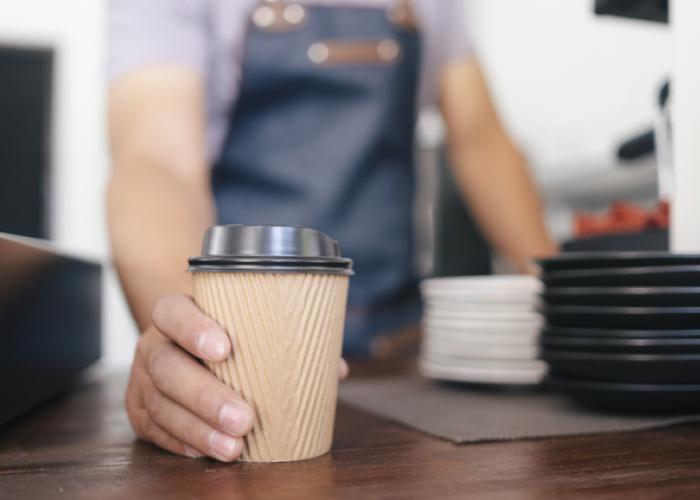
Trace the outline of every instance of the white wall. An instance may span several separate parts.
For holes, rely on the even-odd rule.
[[[582,173],[613,168],[617,163],[613,155],[620,139],[626,138],[652,124],[654,103],[659,86],[670,70],[671,36],[667,25],[593,15],[593,0],[468,0],[466,4],[470,26],[502,115],[515,137],[530,157],[539,177],[546,183],[561,179],[577,178]]]
[[[698,198],[698,188],[700,184],[700,170],[697,165],[700,160],[700,143],[697,138],[700,127],[700,66],[698,62],[700,55],[700,33],[697,22],[700,17],[700,2],[689,0],[674,0],[672,4],[673,22],[675,30],[674,51],[674,90],[672,103],[673,151],[674,186],[673,190],[671,246],[672,250],[678,252],[700,252],[700,202]]]
[[[658,88],[670,72],[671,34],[668,25],[593,15],[593,0],[466,0],[468,22],[500,112],[512,134],[529,159],[545,199],[550,229],[559,240],[570,236],[573,213],[577,210],[594,211],[605,210],[612,200],[628,200],[648,204],[656,201],[656,175],[654,158],[648,158],[623,165],[615,157],[620,142],[651,126]]]
[[[103,76],[104,52],[105,0],[0,0],[0,44],[37,45],[54,47],[56,51],[53,104],[50,227],[52,237],[60,246],[73,252],[106,261],[107,253],[107,242],[105,233],[103,196],[108,167],[104,117],[105,113]],[[103,323],[103,347],[105,354],[105,365],[111,368],[126,365],[131,357],[135,336],[134,327],[127,313],[113,273],[108,271],[104,293],[106,308]]]

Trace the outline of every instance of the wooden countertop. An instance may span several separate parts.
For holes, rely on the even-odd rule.
[[[647,432],[456,446],[345,406],[339,407],[333,451],[329,455],[303,462],[276,464],[222,464],[206,459],[195,460],[176,457],[134,439],[121,403],[127,375],[112,375],[81,385],[75,391],[0,429],[0,499],[86,498],[103,500],[110,498],[301,498],[462,498],[468,495],[481,498],[613,497],[618,498],[700,498],[700,426],[685,426]]]

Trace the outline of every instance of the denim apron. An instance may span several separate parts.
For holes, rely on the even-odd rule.
[[[354,6],[302,5],[280,1],[262,1],[251,15],[244,51],[241,89],[233,109],[223,149],[213,169],[212,178],[219,223],[301,225],[324,231],[339,241],[344,255],[354,259],[355,276],[351,280],[344,347],[345,355],[370,355],[373,339],[419,321],[420,308],[413,252],[414,135],[420,50],[420,39],[409,3],[399,1],[387,9]]]

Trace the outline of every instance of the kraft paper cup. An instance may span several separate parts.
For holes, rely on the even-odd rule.
[[[287,266],[279,257],[264,254],[263,250],[256,250],[262,256],[236,256],[231,249],[225,256],[195,258],[190,260],[196,304],[206,313],[223,326],[231,340],[232,354],[223,362],[205,364],[217,378],[240,394],[255,411],[253,430],[245,437],[241,460],[255,462],[275,462],[308,459],[329,452],[332,442],[338,383],[338,365],[341,353],[350,270],[347,259],[334,256],[345,265],[334,267],[326,262],[311,262],[316,256],[289,256],[293,262]]]

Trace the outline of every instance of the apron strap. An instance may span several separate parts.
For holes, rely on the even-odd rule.
[[[260,0],[259,4],[254,10],[252,16],[253,23],[259,28],[274,32],[282,32],[297,28],[306,19],[306,10],[302,4],[286,0]],[[406,30],[418,30],[418,20],[412,0],[397,0],[386,8],[387,16],[394,24]]]
[[[390,20],[397,25],[406,30],[416,30],[418,27],[418,20],[412,0],[398,0],[395,4],[387,9],[387,14]]]

